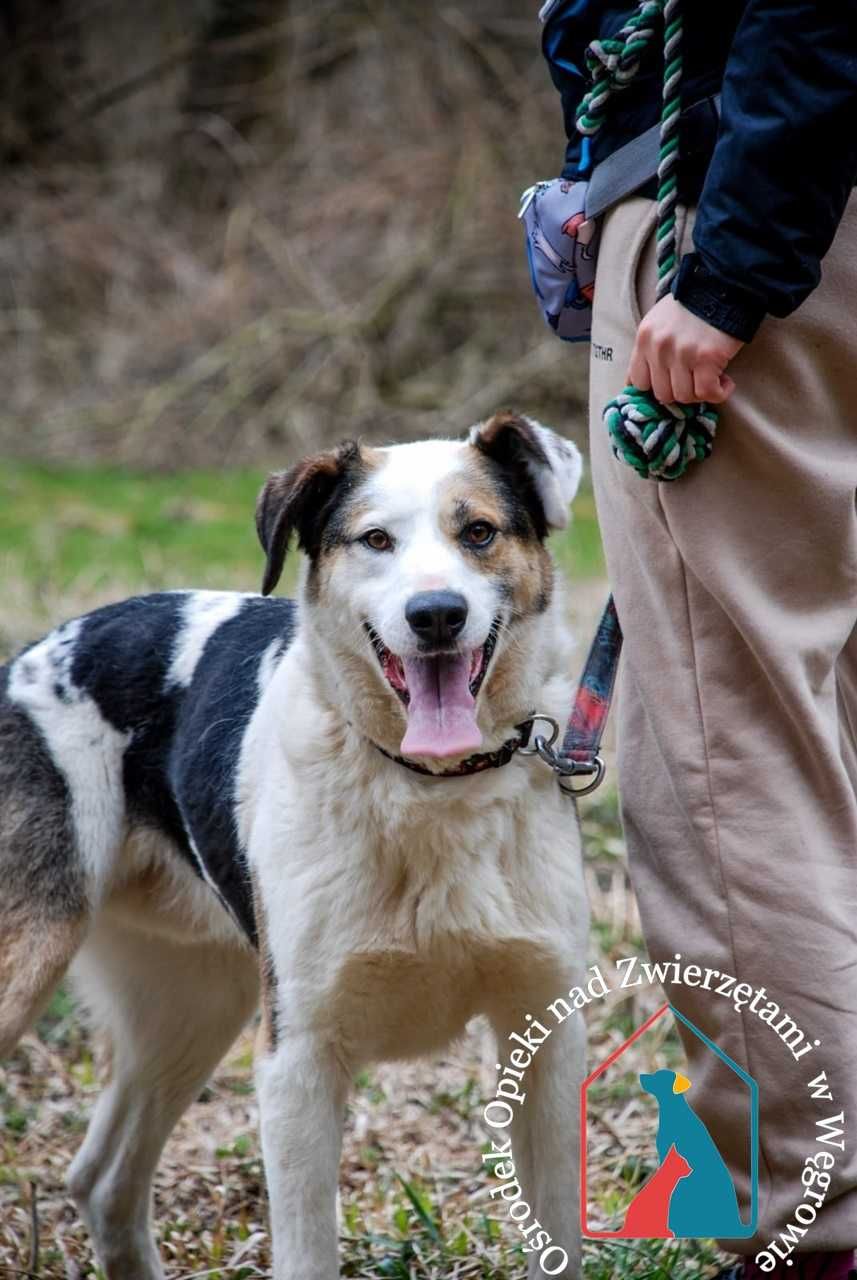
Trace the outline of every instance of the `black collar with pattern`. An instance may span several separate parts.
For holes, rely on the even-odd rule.
[[[516,725],[518,736],[508,739],[495,751],[475,754],[468,757],[452,768],[438,772],[405,757],[392,754],[376,743],[373,744],[384,756],[410,770],[428,776],[438,778],[448,778],[469,776],[504,766],[510,762],[518,750],[527,744],[533,725],[533,718]]]

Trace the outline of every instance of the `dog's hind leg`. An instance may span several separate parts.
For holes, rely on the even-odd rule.
[[[71,970],[75,985],[91,1008],[96,1022],[108,1030],[112,1043],[112,1077],[96,1107],[84,1144],[72,1164],[69,1188],[88,1227],[107,1280],[162,1280],[163,1272],[151,1229],[151,1183],[165,1140],[188,1104],[193,1101],[255,1007],[258,990],[258,960],[250,950],[206,943],[183,945],[162,940],[105,919],[94,928]]]
[[[89,912],[85,874],[80,861],[68,787],[30,718],[5,700],[0,689],[0,1061],[9,1054],[24,1031],[31,1025],[61,978],[85,934]]]
[[[9,1055],[22,1035],[34,1022],[64,974],[84,935],[86,924],[84,916],[66,920],[45,920],[36,913],[9,915],[0,910],[0,1061]]]

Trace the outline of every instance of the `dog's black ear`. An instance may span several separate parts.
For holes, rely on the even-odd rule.
[[[569,506],[576,493],[582,473],[582,458],[575,445],[533,420],[508,411],[496,414],[489,420],[470,429],[469,442],[501,466],[512,478],[517,495],[529,509],[539,536],[544,537],[550,529],[566,528],[569,520]]]
[[[274,473],[267,480],[258,497],[255,517],[258,536],[267,557],[261,590],[263,595],[269,595],[279,581],[292,535],[296,533],[299,547],[312,557],[318,553],[325,525],[343,488],[347,484],[359,456],[359,446],[353,442],[347,442],[337,448],[307,457],[286,471]]]

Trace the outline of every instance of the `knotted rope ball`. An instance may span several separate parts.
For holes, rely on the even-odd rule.
[[[662,405],[650,393],[642,392],[633,386],[627,386],[620,395],[611,400],[604,409],[603,418],[608,430],[614,455],[632,467],[641,477],[665,481],[680,478],[692,461],[702,461],[711,454],[719,416],[716,410],[708,403]]]

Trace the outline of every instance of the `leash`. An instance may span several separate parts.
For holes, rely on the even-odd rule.
[[[507,764],[517,755],[539,757],[556,773],[561,791],[575,797],[590,794],[602,783],[606,768],[599,751],[611,704],[622,644],[622,633],[612,594],[607,601],[587,657],[560,747],[554,750],[561,729],[553,717],[537,711],[516,727],[520,736],[506,741],[496,752],[474,754],[450,770],[437,773],[414,761],[389,753],[378,744],[374,744],[385,757],[415,772],[437,778],[465,777]],[[528,742],[536,723],[549,725],[549,735],[538,734]],[[580,787],[565,781],[577,777],[591,777],[592,781]]]
[[[612,594],[607,601],[589,651],[559,750],[553,749],[559,735],[559,725],[550,717],[536,713],[532,719],[548,723],[551,727],[550,737],[536,736],[531,746],[519,748],[520,754],[529,755],[537,754],[556,772],[561,790],[575,797],[592,793],[601,783],[605,775],[605,766],[600,753],[601,742],[609,714],[621,650],[623,637]],[[563,780],[581,776],[592,776],[592,781],[581,787],[564,784]]]
[[[659,137],[657,211],[657,302],[669,293],[679,266],[676,230],[677,178],[683,61],[681,52],[682,24],[679,0],[644,0],[615,38],[591,42],[586,52],[587,68],[593,82],[577,109],[576,128],[586,139],[596,135],[606,120],[611,97],[632,83],[648,50],[653,46],[656,24],[662,17],[664,69]],[[718,411],[708,403],[662,405],[653,395],[630,385],[606,405],[603,414],[615,456],[635,469],[643,477],[665,481],[679,479],[693,461],[702,461],[711,454],[719,417]]]

